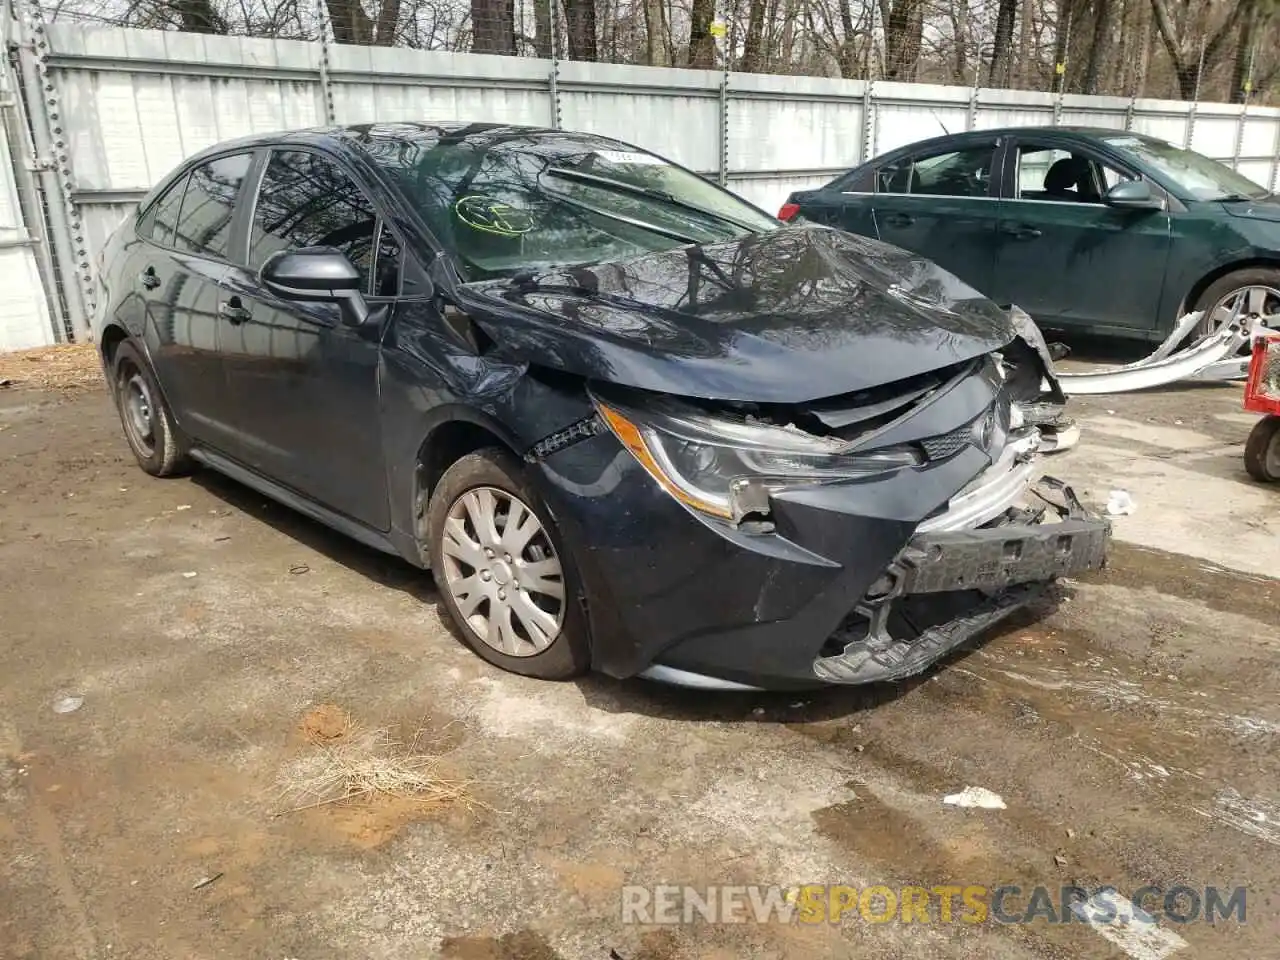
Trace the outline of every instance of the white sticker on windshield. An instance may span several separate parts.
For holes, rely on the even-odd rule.
[[[658,157],[650,154],[628,151],[599,150],[595,151],[595,155],[608,162],[616,164],[648,165],[666,166],[667,162]]]

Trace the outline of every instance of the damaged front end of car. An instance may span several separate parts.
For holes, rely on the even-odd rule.
[[[853,394],[794,405],[680,399],[598,384],[591,393],[600,421],[662,489],[710,528],[755,551],[780,556],[782,546],[846,571],[825,593],[847,590],[845,610],[809,651],[810,680],[848,684],[894,680],[919,672],[975,635],[1042,596],[1055,579],[1102,567],[1111,526],[1088,513],[1067,485],[1039,474],[1045,434],[1057,432],[1065,402],[1044,343],[1029,319],[1015,321],[1019,336],[994,353]],[[646,675],[673,682],[713,687],[717,656],[703,637],[659,652]],[[810,643],[798,636],[780,642]]]

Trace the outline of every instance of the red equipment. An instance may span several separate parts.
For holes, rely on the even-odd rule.
[[[1280,481],[1280,331],[1265,330],[1254,339],[1244,402],[1245,410],[1265,414],[1251,432],[1246,444],[1244,460],[1249,474],[1259,481],[1274,482]]]

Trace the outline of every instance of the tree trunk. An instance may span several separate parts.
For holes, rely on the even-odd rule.
[[[766,0],[749,0],[748,21],[741,64],[741,68],[744,72],[753,73],[761,72],[763,68],[763,36],[766,7]]]
[[[178,29],[185,32],[208,34],[227,34],[227,25],[213,8],[211,0],[175,0],[172,7],[178,18]]]
[[[1179,94],[1184,99],[1192,99],[1197,95],[1201,70],[1201,59],[1203,55],[1203,73],[1208,74],[1219,61],[1223,46],[1227,39],[1234,36],[1242,21],[1249,22],[1256,7],[1256,0],[1238,0],[1230,9],[1226,18],[1210,36],[1202,37],[1191,31],[1191,36],[1202,41],[1189,50],[1184,43],[1184,36],[1175,28],[1165,0],[1150,0],[1154,21],[1174,68]]]
[[[1021,66],[1019,73],[1019,82],[1022,88],[1027,89],[1032,87],[1034,80],[1033,72],[1038,64],[1033,61],[1032,53],[1034,14],[1033,16],[1034,0],[1026,0],[1022,9],[1019,28],[1019,48],[1018,61]]]
[[[533,4],[534,22],[534,38],[535,56],[542,59],[551,59],[554,51],[552,26],[551,7],[553,0],[534,0]]]
[[[593,62],[598,61],[596,14],[594,0],[564,0],[565,16],[568,35],[569,59]]]
[[[381,0],[372,41],[377,46],[394,46],[399,23],[401,7],[401,0]]]
[[[711,28],[715,11],[715,0],[692,0],[689,48],[689,66],[693,68],[713,69],[715,65],[715,56],[714,39],[711,33]]]
[[[1247,98],[1246,84],[1251,80],[1252,65],[1251,61],[1256,49],[1254,38],[1262,26],[1261,8],[1257,6],[1243,18],[1240,24],[1232,66],[1229,96],[1232,103],[1243,103]]]
[[[999,0],[992,57],[988,72],[988,86],[1003,87],[1008,85],[1010,63],[1012,51],[1012,38],[1018,0]]]
[[[847,79],[856,77],[859,72],[859,66],[855,41],[857,31],[854,24],[851,7],[851,0],[843,0],[840,4],[841,28],[843,39],[839,46],[839,53],[838,60],[841,77]]]
[[[1058,7],[1058,19],[1056,27],[1054,53],[1054,89],[1065,88],[1065,71],[1067,54],[1075,8],[1075,0],[1060,0]]]
[[[968,34],[968,19],[969,13],[968,0],[955,0],[949,6],[949,13],[951,21],[954,47],[953,56],[953,78],[957,84],[968,84],[967,44]]]
[[[666,10],[662,0],[643,0],[643,10],[645,18],[647,63],[654,66],[666,66],[670,64],[668,48]]]
[[[880,0],[885,38],[885,79],[909,82],[915,80],[923,32],[923,0]]]
[[[1114,10],[1112,0],[1095,0],[1095,19],[1092,40],[1088,55],[1083,84],[1083,93],[1096,95],[1099,91],[1099,79],[1109,50]]]
[[[470,0],[472,23],[472,52],[509,55],[514,55],[516,51],[514,25],[514,0]],[[354,4],[358,4],[358,0],[349,0]]]
[[[326,0],[335,42],[343,44],[367,45],[372,42],[373,32],[372,22],[361,6],[358,0]],[[478,0],[472,0],[473,18],[475,5]]]

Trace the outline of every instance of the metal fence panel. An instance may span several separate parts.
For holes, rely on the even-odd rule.
[[[1271,186],[1279,175],[1280,109],[935,85],[804,77],[727,74],[723,72],[200,35],[58,23],[42,27],[49,44],[43,66],[59,104],[45,120],[54,150],[65,152],[69,195],[83,227],[65,242],[93,256],[142,195],[181,160],[214,143],[240,135],[336,123],[459,120],[520,123],[596,132],[645,146],[715,179],[772,213],[792,190],[817,187],[869,156],[945,132],[1027,125],[1083,125],[1150,134],[1233,164],[1244,175]],[[1,346],[13,345],[17,327],[50,336],[48,309],[30,248],[0,246]],[[0,227],[0,245],[22,235],[13,199],[13,157],[0,162]],[[63,266],[63,285],[77,284],[74,263]]]

